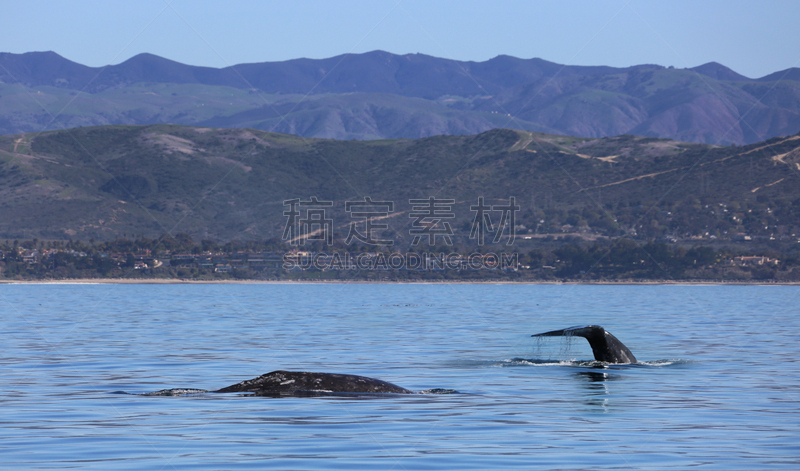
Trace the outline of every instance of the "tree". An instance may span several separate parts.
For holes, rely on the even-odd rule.
[[[686,265],[704,266],[713,264],[716,260],[716,253],[714,249],[709,247],[694,247],[687,251],[684,259]]]

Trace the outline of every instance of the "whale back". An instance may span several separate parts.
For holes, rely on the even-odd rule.
[[[381,393],[410,394],[414,392],[385,381],[361,376],[345,374],[305,372],[295,372],[278,370],[221,389],[215,392],[221,393],[236,392],[250,392],[260,396],[274,396],[343,393],[363,393],[376,394]]]
[[[595,360],[610,363],[636,363],[637,361],[632,352],[620,341],[613,335],[600,326],[594,325],[578,326],[532,335],[532,337],[561,336],[579,336],[587,339],[592,349]]]

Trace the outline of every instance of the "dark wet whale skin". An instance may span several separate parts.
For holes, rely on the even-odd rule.
[[[638,363],[632,352],[620,341],[613,335],[601,326],[595,325],[589,325],[587,326],[577,326],[559,330],[532,335],[532,337],[563,336],[580,336],[587,339],[592,349],[595,360],[608,363]]]
[[[279,370],[214,391],[220,393],[248,392],[258,396],[273,396],[336,393],[357,393],[378,394],[382,393],[403,394],[413,394],[414,392],[391,383],[376,379],[361,376],[345,374],[308,372],[295,372]]]

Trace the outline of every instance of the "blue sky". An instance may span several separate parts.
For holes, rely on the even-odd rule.
[[[188,64],[221,67],[248,62],[278,61],[301,57],[320,58],[379,49],[399,54],[417,52],[445,58],[481,61],[503,54],[524,58],[538,57],[561,64],[625,66],[646,63],[688,68],[715,60],[744,75],[756,78],[778,70],[800,66],[800,0],[741,1],[737,0],[655,1],[626,0],[590,1],[490,1],[385,0],[333,2],[329,1],[271,1],[139,0],[135,2],[70,0],[29,0],[5,4],[0,24],[0,52],[54,51],[71,60],[93,66],[119,63],[143,51]]]

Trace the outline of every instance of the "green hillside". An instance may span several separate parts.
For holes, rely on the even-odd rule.
[[[121,235],[155,237],[165,233],[188,233],[196,240],[209,239],[220,241],[281,238],[286,222],[284,200],[315,198],[334,202],[329,212],[338,240],[345,239],[352,216],[344,210],[346,201],[394,201],[383,237],[393,239],[397,247],[407,247],[411,241],[410,199],[434,197],[454,200],[452,224],[455,244],[470,245],[471,207],[483,196],[487,204],[504,205],[512,195],[520,206],[516,222],[517,244],[547,243],[555,237],[579,237],[585,240],[622,236],[687,243],[750,240],[796,247],[800,227],[800,136],[783,137],[747,146],[720,147],[625,135],[611,138],[589,139],[498,129],[471,136],[439,136],[415,140],[344,141],[305,138],[250,129],[217,129],[168,125],[88,127],[42,133],[0,136],[0,239],[112,239]]]

